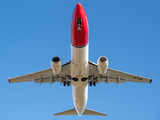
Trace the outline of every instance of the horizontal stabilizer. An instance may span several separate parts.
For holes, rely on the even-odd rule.
[[[83,113],[83,115],[95,115],[102,116],[106,116],[108,115],[95,111],[91,110],[86,108]]]
[[[93,115],[102,116],[106,116],[108,115],[95,111],[91,110],[86,108],[83,113],[82,115]],[[58,113],[54,114],[54,116],[68,115],[78,115],[74,107],[73,109],[65,111]]]
[[[73,109],[65,111],[58,113],[54,114],[54,116],[67,115],[78,115],[74,107]]]

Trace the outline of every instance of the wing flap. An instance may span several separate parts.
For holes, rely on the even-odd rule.
[[[109,73],[109,76],[119,79],[120,76],[120,79],[124,79],[125,81],[134,82],[150,83],[152,82],[152,79],[147,78],[135,75],[123,72],[108,68],[107,71],[108,72],[104,75],[108,75]]]
[[[117,78],[113,78],[109,77],[109,83],[119,83],[119,79]],[[108,83],[108,75],[107,77],[101,78],[99,78],[101,82],[104,81],[102,82]],[[125,83],[125,80],[123,79],[121,79],[120,83]]]

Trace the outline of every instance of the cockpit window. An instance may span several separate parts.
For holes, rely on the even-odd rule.
[[[81,26],[81,18],[77,18],[77,26]]]

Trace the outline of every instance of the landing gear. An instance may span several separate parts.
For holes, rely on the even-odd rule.
[[[89,85],[92,86],[92,81],[91,82],[90,80]]]
[[[70,82],[68,81],[63,81],[63,85],[65,86],[67,86],[65,85],[70,86]]]
[[[67,85],[70,86],[70,82],[68,81],[67,80]]]
[[[91,87],[93,83],[94,86],[96,86],[96,81],[92,81],[94,82],[90,81],[89,84]]]
[[[66,74],[64,81],[63,80],[63,85],[65,86],[67,86],[65,85],[70,86],[71,82],[70,83],[71,77],[72,76],[67,76]]]
[[[94,80],[93,85],[96,86],[96,81],[95,82]]]
[[[65,82],[64,80],[63,85],[66,86],[66,81]]]

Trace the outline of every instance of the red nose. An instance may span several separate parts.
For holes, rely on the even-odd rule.
[[[85,11],[83,7],[80,3],[78,3],[75,8],[72,16],[71,29],[71,42],[73,46],[78,47],[82,47],[86,45],[87,45],[88,41],[89,33],[88,26],[88,22],[87,17]]]
[[[82,3],[79,3],[77,4],[75,10],[76,8],[76,12],[80,18],[80,14],[83,13],[84,9],[82,5],[80,4]]]

